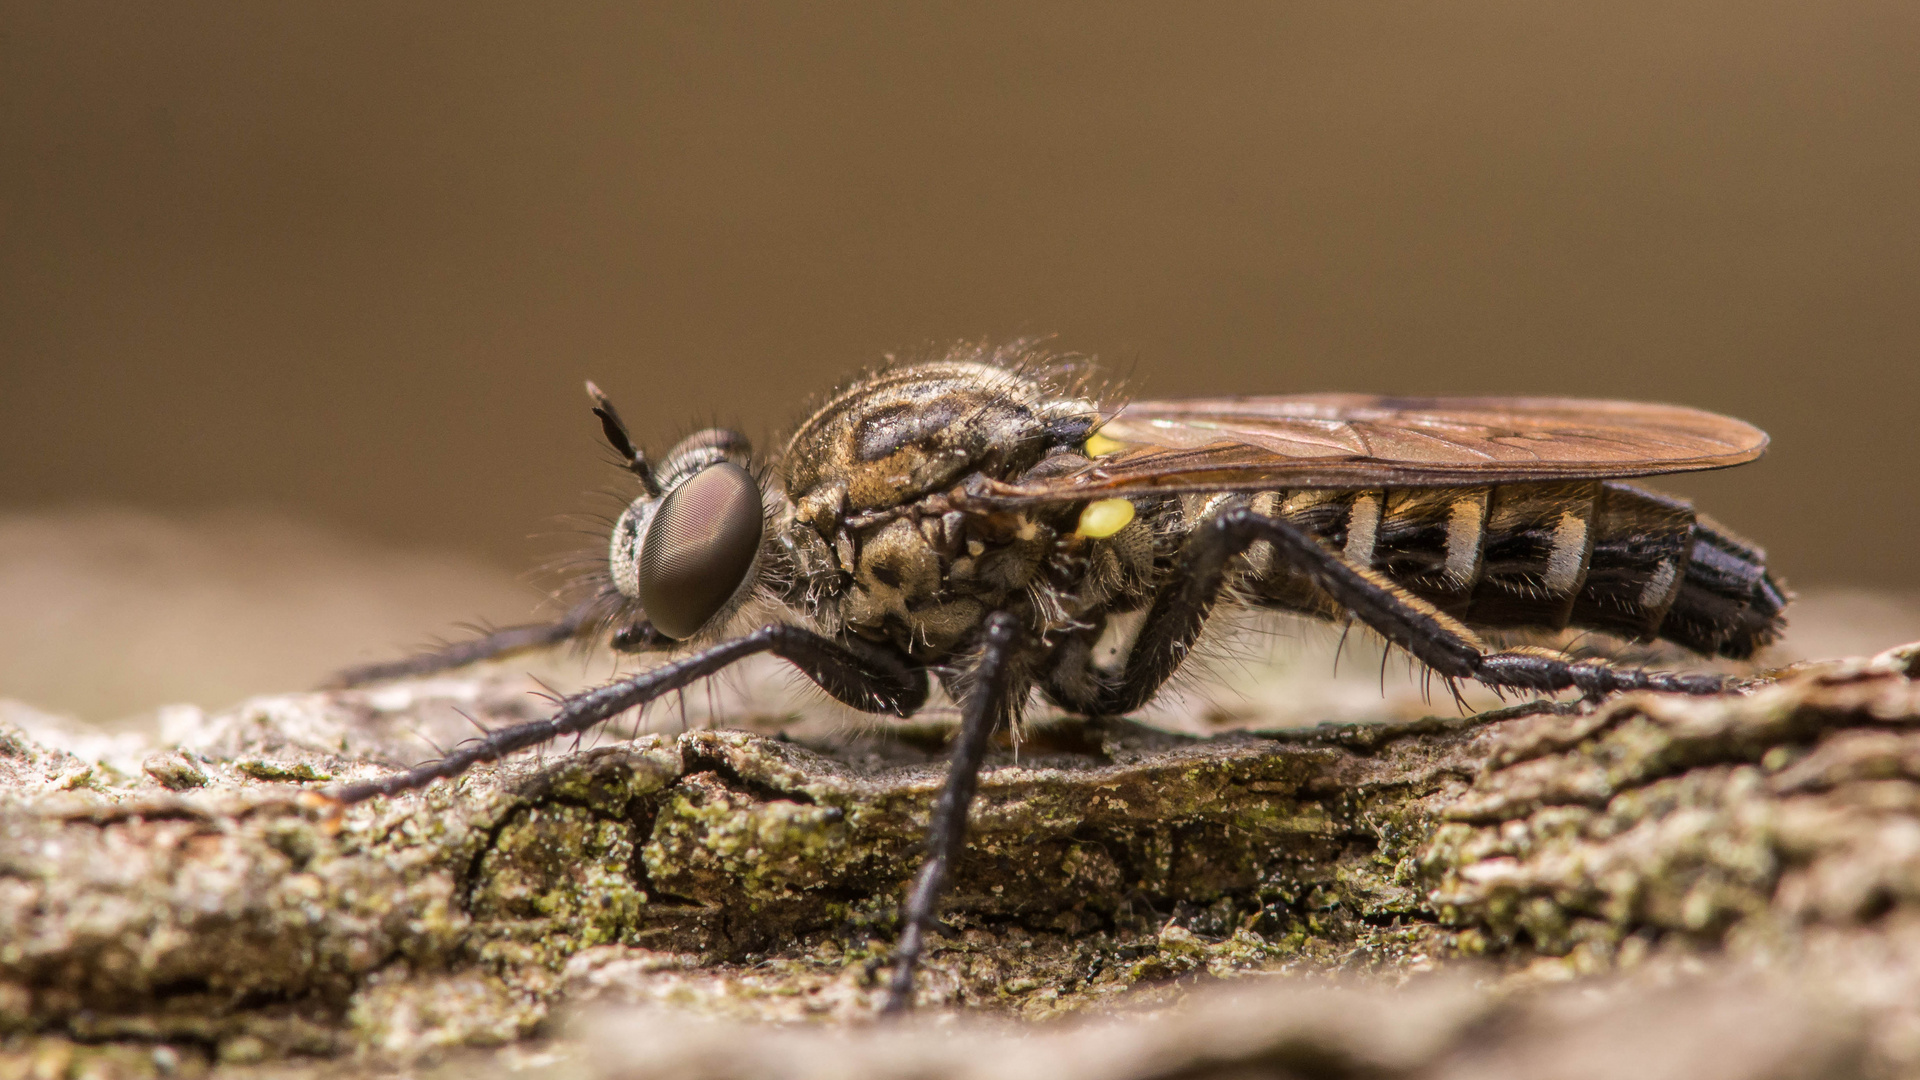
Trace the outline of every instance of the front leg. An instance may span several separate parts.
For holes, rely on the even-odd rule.
[[[518,653],[555,646],[588,632],[592,614],[600,602],[596,597],[577,605],[554,621],[516,625],[499,629],[475,638],[450,644],[434,651],[419,653],[393,661],[378,662],[344,669],[333,674],[321,684],[321,689],[345,689],[389,679],[424,676]]]
[[[840,643],[796,626],[776,624],[620,681],[564,698],[551,718],[500,728],[462,745],[439,759],[382,779],[349,785],[328,794],[333,801],[344,805],[421,788],[438,779],[457,776],[474,766],[565,735],[585,731],[631,708],[684,687],[752,655],[768,651],[787,660],[830,695],[861,711],[911,715],[925,703],[930,688],[925,670],[911,667],[890,653],[862,643]]]
[[[969,811],[991,735],[996,728],[1011,721],[1022,682],[1013,662],[1019,636],[1019,621],[1009,612],[996,612],[985,623],[981,650],[963,706],[961,723],[953,748],[946,782],[932,808],[925,859],[901,910],[902,926],[883,1012],[896,1014],[911,1007],[914,975],[927,936],[934,926],[942,893],[963,847]]]
[[[1063,706],[1086,715],[1119,715],[1141,708],[1170,677],[1191,650],[1226,581],[1232,559],[1257,540],[1271,542],[1276,556],[1303,572],[1354,617],[1446,677],[1470,679],[1492,686],[1547,691],[1577,688],[1589,696],[1640,689],[1696,694],[1720,693],[1734,684],[1728,677],[1652,671],[1591,660],[1577,661],[1544,649],[1492,650],[1464,625],[1371,569],[1354,566],[1300,527],[1284,519],[1262,515],[1243,505],[1225,510],[1202,524],[1184,546],[1178,575],[1157,596],[1118,680],[1091,683],[1058,675],[1048,681],[1048,692]],[[1075,687],[1096,686],[1092,693]]]

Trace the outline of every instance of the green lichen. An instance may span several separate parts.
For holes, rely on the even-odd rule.
[[[307,762],[287,764],[264,760],[243,759],[232,763],[234,769],[254,779],[269,782],[311,782],[332,780],[332,774],[319,771]]]
[[[643,852],[650,878],[667,890],[696,892],[709,883],[721,879],[738,885],[750,905],[793,900],[807,890],[819,888],[846,871],[849,859],[858,852],[845,813],[837,807],[816,806],[787,799],[762,800],[733,790],[711,777],[695,777],[672,793],[657,810],[652,835]]]
[[[555,966],[582,948],[626,941],[637,926],[639,913],[648,896],[634,882],[632,824],[598,817],[589,809],[562,804],[526,807],[502,828],[481,860],[467,903],[468,911],[489,936],[521,944],[537,944],[544,962]]]

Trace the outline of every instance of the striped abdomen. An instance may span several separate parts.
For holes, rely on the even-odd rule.
[[[1253,500],[1256,510],[1278,514],[1312,531],[1356,564],[1371,567],[1435,606],[1473,626],[1559,629],[1574,625],[1637,640],[1664,639],[1708,655],[1744,658],[1779,635],[1787,593],[1766,571],[1764,552],[1695,514],[1689,503],[1617,482],[1576,482],[1469,488],[1394,489],[1365,491],[1303,490],[1262,494]],[[1329,603],[1309,581],[1288,567],[1272,565],[1271,553],[1259,544],[1247,589],[1258,602],[1324,615]]]

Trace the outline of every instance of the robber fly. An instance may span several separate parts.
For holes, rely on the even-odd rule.
[[[588,384],[604,433],[640,490],[615,523],[592,595],[554,623],[511,628],[434,654],[344,673],[343,684],[436,670],[521,649],[607,635],[619,651],[678,651],[663,665],[562,700],[551,718],[497,729],[434,762],[332,793],[342,803],[404,792],[565,734],[580,732],[760,652],[781,656],[832,697],[859,710],[906,717],[923,706],[936,679],[961,708],[947,779],[933,809],[924,863],[905,898],[886,1009],[908,1006],[915,967],[962,840],[983,757],[994,730],[1015,723],[1034,691],[1065,711],[1098,718],[1140,709],[1181,666],[1216,606],[1227,602],[1362,622],[1445,678],[1525,691],[1717,693],[1730,684],[1718,675],[1664,673],[1532,647],[1495,648],[1478,630],[1585,628],[1632,640],[1664,640],[1704,655],[1745,659],[1780,633],[1787,596],[1758,549],[1695,513],[1688,503],[1622,482],[1620,478],[1732,466],[1760,456],[1767,436],[1740,421],[1675,406],[1532,398],[1390,398],[1338,394],[1103,403],[1066,382],[1064,367],[1021,345],[959,348],[940,359],[884,369],[854,383],[807,418],[772,462],[756,461],[742,435],[702,430],[650,461],[600,391]],[[1104,641],[1127,625],[1131,640]]]

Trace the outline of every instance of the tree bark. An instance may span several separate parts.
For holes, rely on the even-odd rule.
[[[1576,714],[1499,714],[1187,739],[1122,721],[1048,723],[995,753],[921,984],[921,1005],[1035,1019],[1176,1004],[1201,984],[1230,983],[1248,1049],[1228,1054],[1203,1010],[1178,1009],[1151,1047],[1113,1058],[1114,1040],[1062,1033],[1060,1076],[1160,1075],[1271,1065],[1310,1075],[1422,1075],[1543,1062],[1609,1025],[1653,1024],[1681,1050],[1741,1017],[1796,1016],[1768,1024],[1768,1058],[1833,1072],[1920,1067],[1920,693],[1909,648],[1868,660],[1804,666],[1751,693],[1701,699],[1632,694]],[[258,1062],[392,1064],[516,1041],[601,1048],[592,1066],[614,1074],[658,1075],[671,1050],[765,1074],[805,1075],[813,1045],[643,1020],[553,1043],[562,1006],[667,1006],[723,1021],[866,1017],[941,774],[937,728],[798,741],[736,731],[699,731],[530,755],[412,795],[335,812],[311,794],[331,783],[376,775],[421,756],[412,732],[457,740],[453,705],[488,727],[535,713],[514,677],[483,673],[374,688],[258,699],[214,717],[175,716],[169,745],[143,758],[64,751],[14,725],[0,729],[0,1063],[138,1073]],[[963,1075],[1019,1056],[983,1034],[971,1049],[925,1050],[916,1075]],[[835,1058],[855,1075],[887,1075],[880,1042]],[[1615,989],[1576,999],[1527,989],[1578,977]],[[1332,1008],[1376,1025],[1307,1023]],[[1303,990],[1338,973],[1363,988]],[[634,1031],[653,1031],[650,1054],[629,1054]]]

